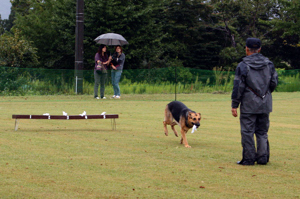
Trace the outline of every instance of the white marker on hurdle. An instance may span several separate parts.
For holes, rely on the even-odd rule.
[[[102,112],[101,115],[103,115],[103,119],[107,118],[105,116],[105,114],[107,112]]]
[[[63,115],[66,116],[67,116],[67,120],[69,120],[69,117],[67,113],[63,111]]]
[[[81,114],[78,115],[85,116],[86,115],[86,111],[85,111]]]

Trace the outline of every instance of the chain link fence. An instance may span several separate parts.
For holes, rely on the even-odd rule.
[[[180,67],[169,67],[167,68],[139,69],[123,70],[120,84],[121,94],[161,94],[165,93],[169,94],[174,93],[224,93],[231,92],[233,84],[234,72],[223,70],[222,67],[215,67],[213,71]],[[30,68],[0,67],[0,95],[4,96],[19,95],[49,95],[66,94],[70,95],[75,94],[76,88],[75,75],[74,70],[68,69],[52,69]],[[279,84],[276,91],[281,92],[291,92],[300,91],[300,78],[299,76],[300,70],[287,70],[277,69],[279,77]],[[93,95],[94,85],[94,70],[83,70],[83,94]],[[110,71],[109,70],[106,83],[106,94],[113,94]]]

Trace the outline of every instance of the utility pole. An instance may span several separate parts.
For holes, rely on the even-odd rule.
[[[75,74],[74,72],[75,80],[75,93],[78,94],[82,94],[83,92],[83,45],[84,25],[84,0],[77,0],[76,13],[76,30],[75,49]]]

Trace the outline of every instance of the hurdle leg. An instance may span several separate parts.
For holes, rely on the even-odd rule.
[[[19,130],[18,129],[18,119],[16,119],[15,122],[15,131]]]
[[[114,130],[116,130],[116,122],[114,117]]]
[[[112,130],[116,130],[116,125],[115,118],[114,118],[110,120],[112,121],[111,122]]]

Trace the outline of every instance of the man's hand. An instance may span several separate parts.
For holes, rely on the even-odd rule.
[[[233,116],[236,117],[238,116],[237,112],[237,108],[232,108],[231,111]]]

